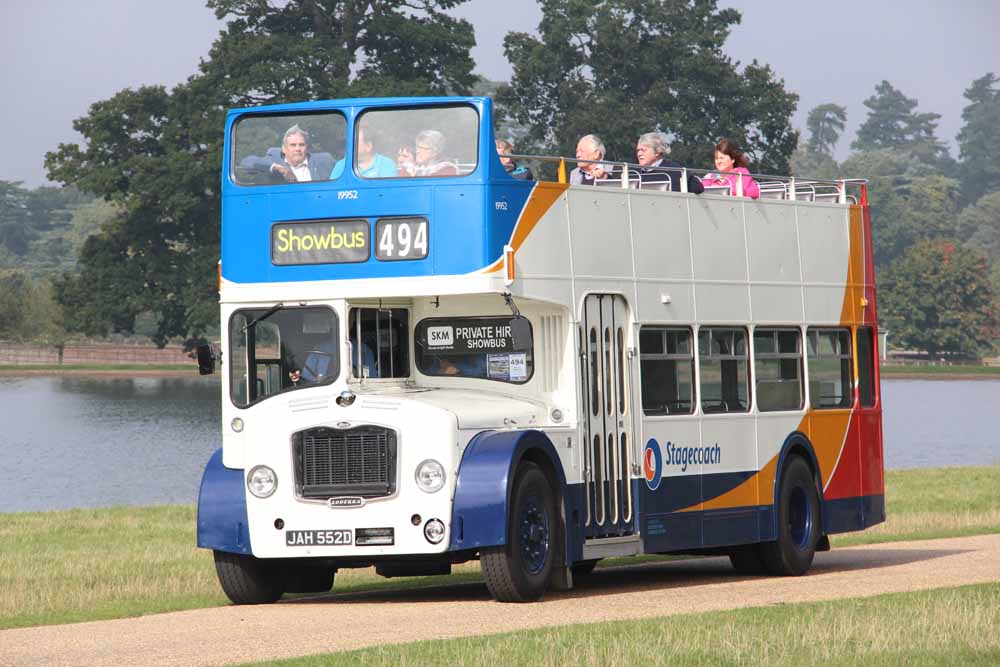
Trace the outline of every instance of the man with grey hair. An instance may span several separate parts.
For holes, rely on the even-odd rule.
[[[682,166],[668,158],[670,151],[669,141],[667,135],[661,132],[648,132],[639,137],[636,149],[637,162],[640,166],[639,173],[641,184],[660,183],[670,182],[669,189],[677,192],[681,191]],[[689,193],[702,194],[704,188],[699,178],[689,173],[687,177],[687,189]]]
[[[605,155],[605,147],[601,139],[596,134],[588,134],[580,139],[576,148],[577,167],[572,170],[569,180],[571,184],[593,185],[596,180],[602,180],[608,177],[608,169],[606,165],[595,161],[603,159]]]
[[[240,163],[242,167],[259,172],[266,172],[289,183],[329,179],[333,166],[332,156],[328,153],[309,154],[308,149],[308,133],[296,124],[285,130],[280,155],[276,149],[269,149],[265,157],[249,156]]]

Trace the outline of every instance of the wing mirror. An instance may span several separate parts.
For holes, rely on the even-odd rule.
[[[215,355],[210,345],[206,344],[201,344],[196,347],[199,375],[208,375],[214,373],[215,369]]]
[[[513,349],[518,352],[532,350],[532,332],[529,320],[521,315],[516,315],[510,322],[510,329]]]

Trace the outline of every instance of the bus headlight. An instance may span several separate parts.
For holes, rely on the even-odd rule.
[[[419,488],[426,493],[434,493],[440,490],[444,486],[446,477],[445,470],[441,463],[433,459],[428,459],[421,462],[417,467],[415,473],[415,480]]]
[[[443,522],[437,519],[432,519],[425,524],[424,531],[425,538],[432,544],[439,544],[444,538],[446,530]]]
[[[259,498],[266,498],[270,496],[275,492],[277,485],[277,475],[272,469],[263,465],[253,467],[247,477],[247,486],[250,492],[255,496]]]

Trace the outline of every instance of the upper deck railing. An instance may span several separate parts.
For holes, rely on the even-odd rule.
[[[700,178],[710,174],[735,176],[736,190],[734,194],[730,185],[704,185],[704,195],[745,197],[743,190],[744,177],[748,175],[756,181],[760,191],[759,199],[805,202],[818,202],[847,204],[860,202],[865,204],[867,179],[820,179],[760,174],[748,174],[676,167],[653,167],[651,171],[659,173],[679,174],[679,192],[688,193],[688,175]],[[568,183],[567,165],[599,164],[610,174],[607,178],[595,180],[591,186],[662,191],[670,190],[670,181],[643,182],[642,173],[648,173],[651,168],[634,163],[603,160],[581,160],[573,158],[541,155],[513,154],[500,156],[540,163],[552,163],[558,166],[557,182]]]

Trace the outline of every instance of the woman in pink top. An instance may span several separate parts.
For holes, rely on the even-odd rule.
[[[738,178],[742,179],[742,196],[758,199],[759,195],[759,186],[749,174],[747,157],[729,139],[721,139],[715,146],[714,160],[716,168],[720,173],[710,173],[702,179],[703,185],[708,186],[729,185],[731,196],[738,196]],[[739,178],[736,174],[742,174]]]

